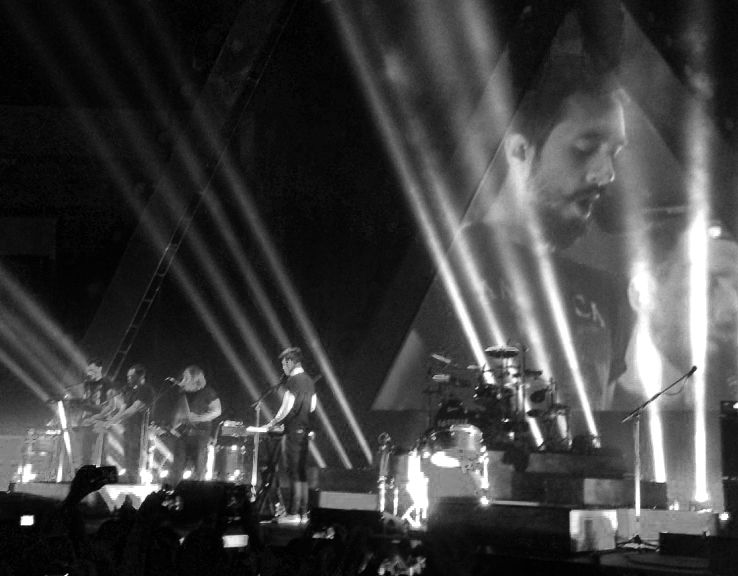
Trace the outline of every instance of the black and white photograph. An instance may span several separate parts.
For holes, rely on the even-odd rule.
[[[738,541],[738,193],[738,5],[724,0],[66,0],[11,0],[0,6],[0,491],[0,574],[9,576],[114,575],[448,575],[568,573],[730,575]]]

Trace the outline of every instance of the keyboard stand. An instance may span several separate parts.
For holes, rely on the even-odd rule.
[[[268,454],[268,464],[262,475],[262,482],[256,494],[255,501],[255,506],[258,518],[268,516],[273,518],[282,514],[285,510],[285,505],[280,490],[278,469],[282,451],[281,446],[282,442],[280,437],[273,437],[266,443],[266,447]],[[271,450],[267,447],[271,443]]]

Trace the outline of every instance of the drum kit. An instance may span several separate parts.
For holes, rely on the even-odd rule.
[[[542,371],[525,368],[525,346],[493,346],[484,350],[489,363],[483,368],[472,366],[462,369],[443,356],[433,353],[432,358],[443,366],[430,377],[434,385],[426,388],[424,392],[429,398],[429,427],[418,441],[419,451],[433,463],[443,467],[468,467],[484,456],[487,449],[505,450],[513,447],[530,451],[568,452],[572,443],[569,427],[569,406],[558,403],[555,379],[542,379]],[[473,384],[474,390],[472,401],[475,406],[469,410],[453,391],[454,388],[470,388]],[[440,397],[440,401],[434,403],[432,397]],[[434,405],[437,409],[433,416]]]

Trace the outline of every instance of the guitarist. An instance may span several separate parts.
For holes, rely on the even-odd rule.
[[[187,464],[191,463],[194,467],[191,478],[195,480],[204,480],[207,457],[207,447],[212,434],[213,421],[221,415],[221,402],[216,391],[208,385],[202,369],[194,364],[186,368],[177,384],[180,390],[171,431],[175,438],[171,474],[172,482],[176,484],[180,480]]]
[[[123,424],[123,444],[125,463],[125,476],[128,483],[134,484],[140,482],[140,471],[145,465],[145,458],[147,450],[147,434],[150,412],[153,406],[155,395],[153,390],[146,382],[146,368],[141,364],[133,364],[126,373],[126,384],[121,393],[123,407],[106,422],[101,423],[106,430],[117,424]]]
[[[105,422],[122,408],[122,401],[112,381],[103,374],[102,362],[97,359],[91,359],[88,363],[86,370],[86,378],[81,384],[81,395],[84,405],[77,431],[80,447],[79,461],[77,467],[83,465],[100,465],[102,457],[102,446],[104,434],[99,426],[100,422]]]

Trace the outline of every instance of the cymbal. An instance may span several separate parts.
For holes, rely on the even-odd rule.
[[[485,354],[490,357],[495,358],[513,358],[519,355],[519,349],[515,347],[507,346],[493,346],[485,349]]]
[[[432,381],[441,384],[445,384],[457,387],[470,387],[470,382],[462,378],[457,377],[451,374],[444,373],[442,374],[435,374],[431,377]]]

